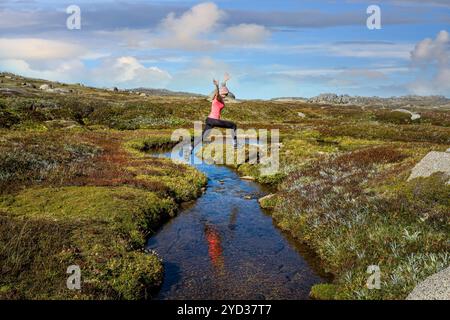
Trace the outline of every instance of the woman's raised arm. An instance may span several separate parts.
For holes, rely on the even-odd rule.
[[[219,86],[219,82],[217,80],[213,79],[213,83],[214,83],[216,90],[215,88],[215,92],[214,95],[213,100],[217,98],[218,101],[222,103],[224,103],[222,96],[220,94]]]

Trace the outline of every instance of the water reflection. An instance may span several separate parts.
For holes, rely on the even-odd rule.
[[[234,230],[236,226],[236,223],[237,219],[239,210],[237,207],[233,207],[231,211],[231,213],[228,226],[230,230]]]
[[[224,266],[223,247],[221,242],[221,238],[220,234],[216,228],[212,225],[206,224],[204,227],[205,238],[207,242],[208,248],[208,254],[210,258],[212,264],[214,268],[218,271],[224,271]]]

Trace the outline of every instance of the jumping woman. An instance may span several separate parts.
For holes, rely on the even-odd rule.
[[[214,79],[213,83],[215,86],[215,90],[213,96],[211,107],[211,111],[209,115],[205,121],[205,127],[202,133],[202,139],[208,136],[209,132],[212,128],[221,128],[232,129],[233,145],[235,147],[237,146],[236,139],[236,131],[237,127],[236,124],[230,121],[222,120],[220,119],[222,110],[225,106],[225,102],[224,99],[229,95],[229,91],[226,85],[227,82],[231,77],[226,73],[224,77],[224,80],[219,90],[219,82]],[[197,143],[194,143],[193,149],[194,148]]]

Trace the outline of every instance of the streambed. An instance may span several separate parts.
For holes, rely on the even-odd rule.
[[[225,166],[204,163],[194,166],[208,176],[208,183],[206,191],[199,199],[183,208],[177,216],[167,223],[154,235],[148,241],[147,248],[156,251],[164,261],[165,275],[163,284],[156,299],[307,299],[312,285],[326,281],[308,250],[297,243],[275,226],[271,217],[260,208],[257,199],[267,194],[267,190],[257,183],[241,179],[235,171]],[[170,156],[170,154],[161,154],[158,156]]]

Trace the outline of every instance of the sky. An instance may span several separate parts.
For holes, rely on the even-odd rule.
[[[230,73],[229,89],[239,98],[309,97],[324,93],[334,93],[366,96],[435,95],[450,96],[450,0],[381,0],[377,1],[357,0],[271,0],[166,1],[120,0],[73,0],[69,1],[41,0],[0,0],[0,70],[37,78],[102,87],[134,88],[138,87],[157,88],[206,94],[213,90],[212,79],[222,77],[225,72]],[[74,21],[66,11],[71,4],[80,7],[80,29],[68,29],[67,20]],[[372,12],[366,13],[369,5],[379,5],[381,29],[368,29],[367,20],[371,20]]]

